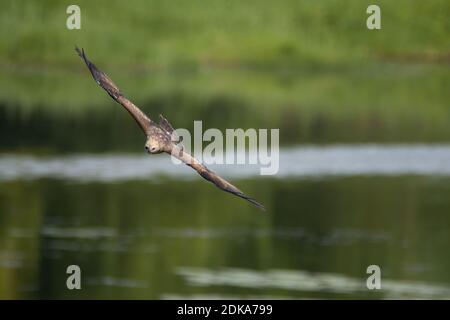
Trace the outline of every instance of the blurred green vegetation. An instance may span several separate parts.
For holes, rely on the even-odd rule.
[[[206,127],[273,127],[282,129],[282,143],[320,142],[413,142],[448,141],[450,137],[450,66],[450,23],[448,17],[449,1],[362,1],[358,0],[288,1],[180,1],[134,1],[125,4],[120,1],[78,1],[81,11],[81,30],[66,30],[67,2],[43,1],[3,1],[0,16],[0,111],[4,116],[2,128],[23,128],[16,135],[54,138],[55,132],[63,131],[69,121],[77,128],[91,128],[88,118],[95,117],[99,128],[106,128],[101,138],[117,137],[114,129],[121,125],[121,133],[129,142],[136,138],[135,129],[119,120],[128,116],[95,85],[84,66],[73,50],[75,45],[84,47],[89,57],[112,77],[126,95],[154,118],[161,112],[177,127],[190,128],[194,120],[203,119]],[[382,30],[371,31],[366,28],[366,9],[369,4],[379,4],[382,14]],[[11,139],[3,138],[0,144],[2,150],[18,147]],[[20,141],[23,148],[33,146],[33,139]],[[100,136],[95,129],[85,133],[93,139]],[[126,148],[126,144],[116,145],[105,143],[105,147]],[[62,150],[60,145],[40,147]],[[36,131],[25,130],[31,127],[40,127]],[[69,140],[70,145],[81,144]]]
[[[144,66],[153,66],[161,68],[202,65],[215,65],[286,66],[290,67],[306,63],[310,64],[363,63],[389,56],[419,54],[430,57],[447,55],[450,42],[448,35],[450,28],[448,16],[450,5],[446,0],[435,0],[427,2],[406,0],[394,1],[327,0],[321,1],[296,0],[278,1],[263,1],[251,0],[243,2],[220,0],[206,2],[201,0],[149,1],[145,0],[131,1],[125,4],[121,1],[77,1],[82,13],[82,30],[70,31],[65,28],[67,2],[48,1],[3,1],[1,15],[1,56],[3,63],[24,64],[39,67],[59,65],[77,65],[73,58],[73,53],[66,50],[77,44],[85,47],[107,66],[112,65],[139,69]],[[366,29],[366,8],[371,4],[378,4],[382,11],[382,31],[371,32]]]

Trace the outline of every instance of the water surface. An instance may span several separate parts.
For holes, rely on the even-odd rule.
[[[368,145],[301,146],[281,149],[277,161],[278,172],[271,176],[281,179],[288,177],[356,176],[361,175],[427,175],[450,176],[450,145],[444,144],[419,145],[414,144],[406,145]],[[48,156],[40,157],[21,155],[7,154],[0,156],[0,180],[55,178],[89,181],[117,181],[131,179],[153,179],[163,176],[169,176],[180,179],[197,178],[193,171],[186,168],[183,164],[175,165],[167,154],[148,157],[145,153],[141,155],[131,154],[83,154],[63,156]],[[211,168],[230,178],[256,178],[261,175],[261,167],[268,167],[261,164],[251,165],[225,164],[221,165],[211,164]],[[211,158],[205,158],[205,164],[212,163]],[[272,162],[276,163],[274,155]]]
[[[304,146],[282,149],[279,176],[258,176],[258,167],[212,166],[268,208],[265,214],[245,202],[213,187],[185,166],[174,166],[168,156],[154,157],[132,154],[82,154],[59,156],[41,156],[6,154],[0,155],[0,297],[7,298],[285,298],[450,298],[450,257],[448,253],[450,216],[449,145],[339,145],[323,147]],[[82,272],[82,290],[72,292],[66,288],[66,267],[72,264],[80,265]],[[373,264],[380,265],[382,274],[382,291],[371,291],[366,288],[366,267]]]

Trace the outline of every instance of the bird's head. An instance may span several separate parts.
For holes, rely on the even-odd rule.
[[[163,152],[163,145],[161,145],[161,143],[158,139],[154,139],[154,138],[150,136],[146,142],[145,145],[145,150],[150,154],[157,154]]]

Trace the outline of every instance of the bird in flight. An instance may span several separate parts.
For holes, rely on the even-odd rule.
[[[176,134],[172,125],[161,114],[159,117],[159,123],[155,122],[148,117],[135,105],[122,94],[119,89],[109,77],[95,66],[86,56],[85,52],[76,47],[75,49],[78,54],[84,61],[97,84],[105,90],[111,97],[128,111],[143,131],[146,137],[145,150],[150,154],[156,154],[164,152],[172,155],[195,170],[205,179],[224,191],[231,193],[248,201],[257,207],[265,211],[265,207],[254,199],[248,196],[236,187],[210,170],[189,153],[185,152],[181,144],[181,140]]]

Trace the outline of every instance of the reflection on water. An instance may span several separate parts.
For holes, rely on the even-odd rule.
[[[98,278],[88,278],[86,282],[87,285],[92,286],[111,286],[115,287],[134,288],[147,288],[150,286],[144,281],[140,281],[132,279],[123,279],[111,277],[100,277]]]
[[[320,147],[304,146],[280,150],[279,172],[275,176],[279,178],[292,177],[307,177],[336,175],[343,176],[366,175],[402,175],[406,174],[421,175],[433,175],[446,176],[450,175],[450,145],[336,145],[338,146]],[[151,156],[145,155],[81,155],[57,157],[37,157],[18,155],[2,155],[0,159],[0,180],[52,178],[61,178],[74,180],[97,181],[114,181],[136,179],[148,179],[163,175],[181,178],[197,178],[196,174],[182,165],[174,165],[168,155]],[[257,165],[209,165],[225,176],[239,178],[254,177],[259,175],[261,168]],[[207,164],[211,159],[204,159]]]
[[[65,172],[64,158],[33,160],[43,167],[50,161],[57,162],[58,174],[41,173],[32,179],[25,179],[23,168],[8,178],[4,173],[0,187],[0,298],[9,298],[270,298],[450,298],[450,266],[448,226],[450,222],[450,178],[446,175],[421,175],[325,176],[320,179],[259,177],[237,180],[240,187],[264,202],[269,211],[261,213],[246,203],[217,190],[201,179],[161,179],[154,181],[134,178],[102,180],[88,170],[86,182],[60,174]],[[382,291],[365,290],[366,267],[372,264],[380,265],[382,273]],[[66,288],[66,267],[73,264],[80,265],[82,272],[82,291],[71,291]],[[284,152],[301,153],[305,156],[317,153],[323,155],[335,152],[349,156],[342,149],[303,148]],[[406,149],[400,153],[410,155],[410,169],[421,159]],[[424,149],[436,153],[446,153],[446,147]],[[428,156],[418,148],[415,154]],[[381,159],[380,150],[373,156]]]
[[[277,270],[259,271],[239,269],[212,270],[197,268],[179,268],[177,274],[185,278],[187,282],[194,286],[227,286],[249,288],[273,288],[287,290],[310,292],[319,292],[344,293],[367,292],[366,279],[349,277],[337,274],[325,273],[315,273],[298,270],[294,271],[288,270]],[[411,298],[418,299],[422,298],[450,299],[450,286],[438,286],[425,283],[405,281],[387,280],[382,280],[383,293],[385,298]]]

